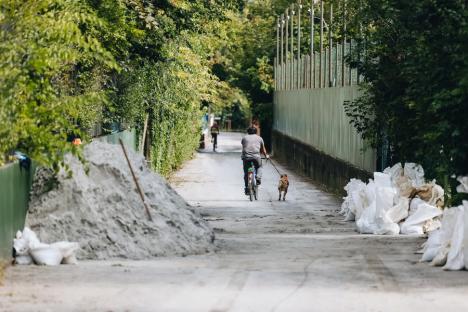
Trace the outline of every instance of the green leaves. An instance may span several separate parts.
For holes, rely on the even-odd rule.
[[[468,13],[464,1],[420,0],[416,1],[390,0],[356,1],[350,3],[354,8],[354,27],[360,23],[363,25],[363,38],[359,53],[367,53],[367,58],[357,58],[358,52],[354,56],[352,62],[365,76],[368,84],[364,86],[365,92],[364,96],[356,102],[347,104],[347,111],[357,129],[377,147],[381,144],[382,136],[386,134],[391,143],[392,161],[415,161],[422,164],[429,178],[435,178],[448,188],[452,183],[449,178],[452,174],[463,175],[468,174],[468,140],[459,134],[468,132],[468,94],[466,87],[468,72],[468,29],[467,25]]]
[[[1,130],[0,143],[0,155],[4,155],[16,149],[21,150],[42,164],[50,164],[58,162],[65,151],[77,151],[66,140],[67,135],[73,132],[82,133],[79,124],[90,124],[97,122],[105,97],[101,90],[99,80],[92,76],[86,81],[74,78],[80,71],[81,64],[87,64],[89,70],[107,71],[118,68],[113,58],[101,45],[95,37],[83,33],[80,26],[90,23],[97,23],[97,19],[84,4],[66,0],[55,1],[49,0],[30,1],[26,0],[14,0],[1,3],[2,13],[0,28],[0,126]]]

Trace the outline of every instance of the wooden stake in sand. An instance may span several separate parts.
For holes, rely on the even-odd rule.
[[[144,194],[141,189],[137,178],[135,174],[129,159],[128,156],[126,149],[123,143],[122,139],[119,138],[119,142],[121,146],[128,164],[130,170],[137,188],[139,194],[141,198],[147,214],[149,220],[152,221],[152,217],[149,208],[146,203],[145,199]]]

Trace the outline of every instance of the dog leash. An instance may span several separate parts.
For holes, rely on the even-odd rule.
[[[282,175],[278,169],[274,164],[271,158],[269,159],[271,164],[280,176]]]

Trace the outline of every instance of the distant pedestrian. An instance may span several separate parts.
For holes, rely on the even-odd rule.
[[[217,145],[217,138],[220,132],[218,123],[215,121],[211,128],[211,132],[213,147],[213,151],[216,151]]]

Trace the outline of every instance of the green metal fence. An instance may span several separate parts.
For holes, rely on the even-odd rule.
[[[351,101],[359,97],[359,91],[357,86],[308,89],[284,91],[276,91],[274,97],[274,129],[313,147],[326,154],[349,163],[358,168],[371,172],[375,171],[376,166],[376,154],[374,149],[365,149],[365,143],[353,127],[345,113],[343,105],[344,101]]]
[[[15,234],[18,230],[23,228],[29,200],[29,193],[35,169],[33,165],[30,170],[20,169],[19,163],[13,163],[0,168],[0,259],[7,259],[11,256],[12,248],[12,240]]]
[[[29,171],[20,168],[18,163],[12,163],[0,168],[0,259],[10,259],[12,251],[12,241],[17,231],[23,229],[29,202],[29,195],[35,170],[34,164]],[[118,144],[120,137],[124,142],[124,144],[137,151],[137,138],[135,130],[129,130],[97,138],[95,140],[104,141],[113,144]]]

